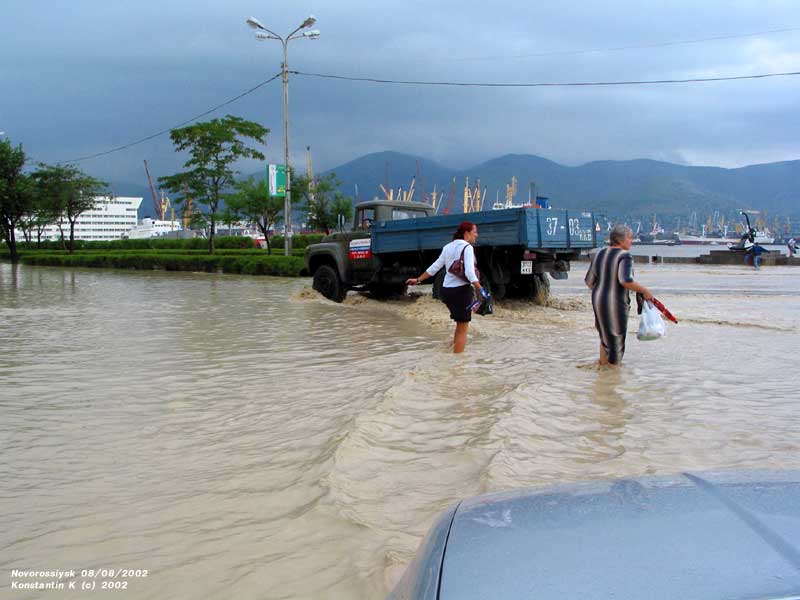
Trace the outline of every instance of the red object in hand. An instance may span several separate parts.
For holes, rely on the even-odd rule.
[[[654,297],[653,297],[651,301],[656,308],[664,315],[664,317],[676,324],[679,323],[677,319],[662,303]]]

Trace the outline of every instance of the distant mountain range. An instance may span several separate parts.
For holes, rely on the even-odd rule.
[[[454,177],[455,190],[452,212],[462,212],[464,185],[468,176],[471,188],[479,177],[486,194],[487,209],[498,198],[504,202],[506,186],[515,175],[518,188],[515,203],[522,203],[528,200],[531,180],[535,182],[535,195],[548,197],[554,207],[591,209],[612,217],[644,217],[655,213],[668,220],[696,212],[701,223],[714,211],[731,214],[743,209],[766,211],[771,215],[800,217],[800,160],[756,165],[733,169],[688,166],[643,159],[624,161],[596,161],[575,167],[565,166],[534,155],[509,154],[466,169],[453,169],[428,159],[391,151],[368,154],[320,174],[335,172],[344,193],[360,201],[383,195],[378,185],[385,183],[388,174],[389,188],[408,190],[419,164],[421,179],[415,182],[414,200],[421,200],[423,190],[429,194],[434,188],[446,198]],[[117,195],[140,196],[144,198],[139,213],[140,218],[153,214],[149,189],[146,185],[118,182],[110,186]]]
[[[518,189],[514,203],[527,202],[531,180],[535,182],[535,195],[548,196],[553,207],[585,208],[612,215],[688,215],[696,211],[701,221],[715,210],[731,213],[743,209],[766,211],[771,215],[800,215],[800,160],[749,166],[735,169],[686,166],[644,159],[625,161],[597,161],[574,167],[565,166],[534,155],[509,154],[466,169],[451,169],[427,159],[389,151],[367,155],[330,170],[342,181],[342,191],[355,198],[357,185],[359,201],[383,195],[378,186],[386,181],[387,164],[390,188],[407,190],[417,171],[417,160],[426,193],[430,193],[435,185],[438,193],[447,193],[455,176],[454,212],[460,212],[463,204],[463,191],[467,176],[472,187],[480,177],[481,187],[486,189],[486,206],[490,206],[498,196],[504,202],[506,185],[515,175]],[[416,180],[414,199],[421,199],[422,184]]]

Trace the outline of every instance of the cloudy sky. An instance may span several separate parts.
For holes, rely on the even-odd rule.
[[[289,67],[303,72],[386,79],[485,83],[592,82],[719,77],[800,71],[800,3],[795,0],[578,0],[562,2],[511,0],[498,4],[468,0],[381,2],[362,0],[225,1],[3,0],[3,35],[0,39],[0,129],[16,144],[20,141],[33,159],[48,162],[68,160],[109,150],[174,126],[236,96],[281,71],[281,44],[275,41],[257,42],[244,20],[252,15],[278,34],[287,34],[312,13],[322,34],[318,40],[299,39],[289,44]],[[296,75],[289,80],[292,162],[305,161],[305,146],[312,146],[315,171],[327,169],[367,153],[389,149],[419,155],[459,169],[506,153],[531,153],[571,166],[594,160],[649,158],[686,164],[730,167],[800,158],[800,76],[671,85],[522,88],[438,87],[343,81]],[[174,173],[181,164],[166,134],[131,148],[79,163],[88,173],[112,180],[145,183],[142,162],[146,158],[156,176]],[[283,127],[281,84],[279,79],[212,114],[233,114],[260,122],[271,129],[266,153],[271,162],[283,162]],[[243,164],[245,173],[259,169],[256,164]]]

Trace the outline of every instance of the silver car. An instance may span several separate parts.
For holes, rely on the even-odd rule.
[[[680,600],[703,599],[800,599],[800,471],[762,472],[720,472],[562,485],[553,487],[483,495],[461,501],[445,510],[431,529],[398,585],[389,596],[389,600],[594,599]]]

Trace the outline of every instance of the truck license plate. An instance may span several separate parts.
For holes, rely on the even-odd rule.
[[[525,260],[521,261],[521,269],[520,273],[524,275],[527,274],[532,274],[533,272],[533,261],[530,261]]]

